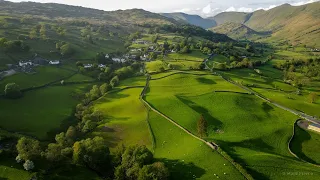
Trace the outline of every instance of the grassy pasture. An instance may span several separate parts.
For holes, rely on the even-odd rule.
[[[64,128],[64,124],[68,124],[72,122],[73,118],[74,110],[75,105],[78,103],[78,100],[72,97],[72,94],[80,94],[87,90],[90,85],[85,85],[54,86],[32,91],[26,92],[22,98],[14,100],[6,99],[1,99],[0,104],[1,107],[0,112],[0,125],[1,127],[11,131],[19,132],[36,137],[40,139],[44,139],[48,138],[48,135],[55,135],[55,131]]]
[[[257,87],[262,88],[275,89],[273,88],[281,89],[285,91],[296,91],[296,88],[290,85],[285,83],[278,79],[274,79],[271,77],[262,76],[256,73],[254,70],[250,69],[236,69],[230,71],[224,72],[225,75],[229,77],[233,80],[239,83],[251,85],[255,85]],[[276,73],[278,74],[276,75],[269,71],[273,71],[274,70],[267,67],[266,66],[263,70],[262,68],[262,73],[266,73],[267,75],[273,74],[270,76],[276,76],[280,75],[280,73]]]
[[[22,164],[17,164],[15,160],[4,157],[1,157],[0,160],[0,179],[7,180],[27,180],[31,178],[32,177],[32,173],[25,171],[21,165]]]
[[[310,103],[308,97],[309,93],[307,92],[302,92],[302,95],[298,95],[294,92],[295,93],[288,93],[272,90],[261,89],[257,88],[252,89],[261,94],[275,102],[276,102],[292,109],[298,110],[314,116],[320,116],[319,107],[320,109],[320,101],[319,97],[318,100],[314,103]]]
[[[319,155],[320,147],[320,134],[312,131],[307,131],[303,129],[296,125],[295,130],[295,135],[290,145],[291,150],[299,157],[309,162],[316,164],[320,164],[320,153]]]
[[[100,136],[105,138],[108,142],[109,147],[114,148],[118,145],[122,143],[127,146],[136,144],[145,145],[150,148],[152,147],[151,137],[146,120],[147,116],[147,111],[144,106],[139,99],[139,96],[143,88],[134,88],[107,94],[98,100],[94,104],[94,110],[98,110],[102,112],[104,117],[103,122],[88,136]]]
[[[200,76],[189,74],[175,74],[164,78],[150,81],[150,86],[148,94],[147,92],[146,100],[150,103],[156,108],[176,121],[192,132],[196,134],[196,122],[200,116],[199,112],[198,112],[190,107],[183,101],[185,96],[194,96],[209,93],[214,93],[214,91],[224,91],[245,92],[238,87],[227,82],[220,77],[211,75],[204,75]]]
[[[20,87],[22,89],[39,86],[67,77],[73,74],[74,72],[56,67],[52,66],[40,66],[36,68],[37,73],[33,74],[18,73],[14,75],[6,77],[2,80],[0,82],[0,90],[4,90],[6,84],[11,83],[13,82],[18,84]]]
[[[196,123],[202,113],[209,124],[208,131],[208,140],[212,139],[217,142],[230,155],[239,163],[246,167],[251,174],[257,179],[287,179],[287,174],[298,171],[315,175],[306,178],[309,179],[320,175],[320,169],[315,168],[311,169],[311,166],[297,160],[289,153],[287,145],[288,141],[292,134],[292,127],[297,117],[291,114],[266,103],[252,95],[229,92],[216,92],[219,90],[224,90],[228,86],[227,90],[234,89],[233,91],[240,92],[231,84],[225,84],[215,79],[216,84],[212,83],[206,85],[196,82],[196,77],[187,75],[173,75],[168,77],[150,82],[150,88],[146,98],[154,107],[168,116],[190,131],[196,134]],[[301,177],[291,177],[298,180]],[[215,78],[220,77],[211,76]],[[205,76],[202,77],[210,78]]]
[[[196,61],[200,61],[202,62],[205,58],[209,57],[208,56],[197,50],[195,50],[190,53],[183,54],[177,53],[172,53],[168,54],[168,59],[174,59],[172,60],[176,59],[189,60]]]
[[[88,76],[81,74],[77,73],[79,74],[76,74],[69,78],[64,81],[67,82],[75,82],[90,81],[94,81],[94,79]]]
[[[150,116],[149,120],[155,137],[156,145],[155,154],[155,158],[156,158],[166,163],[169,168],[171,175],[171,179],[218,179],[216,178],[225,179],[243,179],[242,175],[227,161],[215,151],[211,150],[208,146],[192,137],[171,123],[154,112],[150,112]]]

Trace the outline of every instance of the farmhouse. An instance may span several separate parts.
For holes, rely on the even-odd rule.
[[[85,64],[84,67],[84,68],[88,69],[86,68],[90,68],[94,66],[91,64]]]
[[[59,65],[60,63],[60,61],[59,60],[55,60],[53,61],[49,61],[49,64],[52,65]]]
[[[310,124],[308,127],[309,130],[312,130],[320,133],[320,125],[318,124]]]
[[[19,64],[20,68],[21,67],[29,65],[30,66],[34,64],[30,61],[20,61]]]
[[[106,66],[107,65],[99,64],[98,67],[101,68],[105,68]]]
[[[126,60],[122,58],[113,58],[111,59],[115,62],[124,62]]]

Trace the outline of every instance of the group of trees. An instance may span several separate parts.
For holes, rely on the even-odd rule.
[[[313,79],[319,79],[320,77],[320,58],[316,58],[318,59],[297,60],[288,60],[282,63],[278,63],[273,66],[278,69],[283,70],[284,74],[284,80],[289,83],[300,88],[305,85],[310,81]],[[300,75],[303,74],[303,76]]]
[[[19,40],[11,40],[13,41],[8,40],[5,38],[0,38],[0,48],[3,48],[5,52],[15,53],[16,52],[27,52],[31,49],[30,48],[26,43],[23,42],[25,41]]]
[[[116,166],[114,174],[114,179],[119,180],[130,180],[134,179],[143,180],[165,180],[169,178],[169,172],[165,165],[161,162],[154,162],[153,154],[144,146],[131,146],[129,147],[119,146],[115,154],[114,159],[115,166]]]
[[[73,55],[75,53],[75,49],[72,44],[64,42],[57,42],[56,44],[56,48],[59,52],[60,50],[61,55],[65,57],[69,57]]]

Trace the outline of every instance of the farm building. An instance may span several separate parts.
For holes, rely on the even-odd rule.
[[[99,64],[98,67],[101,68],[105,68],[106,66],[107,65]]]
[[[308,127],[309,130],[312,130],[320,133],[320,125],[318,124],[310,124]]]
[[[84,68],[90,68],[94,65],[90,64],[86,64],[85,63]]]
[[[53,61],[49,61],[49,64],[54,65],[59,65],[60,63],[60,61],[59,60],[55,60]]]
[[[19,64],[20,68],[21,67],[25,66],[30,65],[30,66],[34,64],[30,61],[20,61]]]
[[[124,62],[126,60],[122,58],[112,58],[113,61],[118,62]]]
[[[106,53],[105,58],[110,58],[109,54],[107,54]]]

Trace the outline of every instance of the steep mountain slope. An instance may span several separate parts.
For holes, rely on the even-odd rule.
[[[316,2],[314,3],[308,4],[301,6],[291,6],[287,4],[274,8],[268,11],[262,11],[262,10],[254,12],[251,17],[250,20],[245,23],[248,27],[258,31],[269,31],[273,32],[273,39],[289,40],[294,43],[302,43],[307,45],[320,47],[320,2]]]
[[[226,12],[220,14],[210,19],[214,19],[217,23],[219,25],[230,22],[243,24],[249,28],[255,31],[260,33],[265,34],[265,31],[273,35],[266,40],[279,41],[285,41],[289,40],[292,44],[305,44],[311,46],[320,47],[320,2],[316,2],[300,6],[293,6],[286,4],[276,7],[267,11],[263,10],[259,10],[252,13]],[[236,35],[235,33],[239,33],[239,25],[235,25],[227,24],[215,29],[216,32],[220,32],[237,38],[247,38],[248,37],[246,33],[242,33]],[[244,26],[242,29],[246,29]],[[241,37],[241,34],[245,35]]]
[[[206,29],[209,28],[216,26],[216,24],[215,20],[209,19],[205,19],[197,15],[191,15],[183,13],[162,13],[160,14],[166,17],[174,19],[181,22],[188,23],[194,25],[199,26]]]
[[[250,18],[251,14],[252,13],[236,12],[223,12],[213,17],[207,18],[213,20],[218,24],[216,25],[220,25],[228,22],[241,23],[241,24],[244,23]]]
[[[228,22],[215,27],[209,29],[212,31],[218,33],[225,34],[230,37],[234,39],[254,39],[262,37],[267,35],[268,34],[260,33],[255,31],[243,24],[230,22]]]

